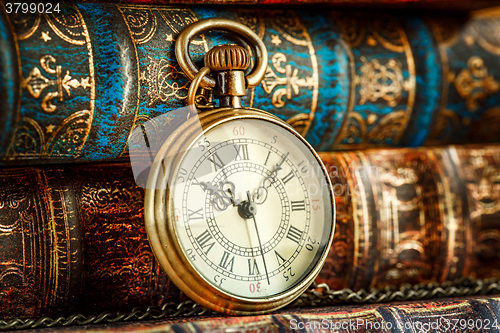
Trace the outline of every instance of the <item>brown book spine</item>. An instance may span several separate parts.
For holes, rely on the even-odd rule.
[[[67,315],[75,313],[97,313],[108,310],[129,310],[136,306],[145,308],[150,305],[160,305],[167,301],[181,302],[179,291],[170,283],[157,264],[149,246],[143,222],[143,189],[135,185],[131,169],[128,164],[112,165],[102,164],[63,168],[58,167],[14,169],[0,170],[0,318],[52,316]]]
[[[354,290],[407,283],[439,282],[460,277],[500,277],[500,219],[500,145],[487,148],[390,149],[321,154],[335,187],[337,208],[337,225],[333,246],[317,282],[327,282],[333,289],[350,288]],[[149,246],[143,222],[143,189],[135,184],[129,164],[84,164],[65,167],[46,167],[0,170],[0,318],[54,316],[78,313],[96,314],[105,311],[128,311],[133,308],[182,301],[186,299],[159,268]]]
[[[384,149],[337,153],[320,153],[321,157],[330,173],[336,196],[337,220],[334,242],[326,263],[318,278],[318,282],[326,282],[333,289],[350,288],[355,290],[398,285],[403,283],[442,282],[462,277],[483,278],[500,276],[500,223],[498,217],[500,213],[500,145],[486,148],[476,148]]]

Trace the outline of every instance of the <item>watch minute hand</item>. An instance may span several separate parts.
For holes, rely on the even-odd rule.
[[[256,213],[255,208],[255,202],[252,202],[250,194],[250,191],[247,191],[247,196],[249,207],[250,212],[248,213],[251,213],[251,218],[253,219],[254,225],[256,232],[260,250],[264,265],[264,267],[267,279],[268,285],[270,285],[269,275],[268,274],[267,267],[263,251],[259,233],[255,216]]]
[[[264,178],[263,184],[266,181],[264,180],[271,178],[273,181],[279,171],[283,169],[281,166],[285,161],[289,154],[289,151],[283,158],[280,163],[277,163],[275,167],[269,176]]]
[[[289,155],[289,151],[283,158],[281,162],[278,164],[276,165],[280,167],[280,169],[282,169],[281,166],[284,162],[288,156]]]
[[[275,167],[268,176],[263,179],[262,185],[257,188],[253,193],[252,197],[255,203],[259,204],[263,204],[266,201],[268,194],[267,188],[269,188],[277,175],[279,171],[283,169],[281,166],[285,161],[289,154],[289,151],[282,159],[280,163],[276,163]],[[267,181],[270,183],[266,184],[266,182]]]

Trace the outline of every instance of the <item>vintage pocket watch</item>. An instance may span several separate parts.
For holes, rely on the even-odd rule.
[[[298,297],[313,281],[322,266],[332,241],[335,223],[334,195],[326,169],[312,147],[289,125],[268,112],[240,106],[240,97],[245,95],[245,90],[258,85],[265,73],[267,62],[267,50],[257,35],[244,25],[226,19],[208,19],[193,23],[180,34],[176,43],[176,54],[181,68],[192,81],[188,96],[189,104],[194,105],[201,96],[195,94],[199,88],[220,99],[220,107],[214,108],[210,97],[205,98],[207,103],[170,135],[159,151],[149,173],[145,198],[145,220],[148,237],[154,253],[161,266],[178,288],[197,303],[216,311],[235,315],[264,313],[283,307]],[[219,30],[235,33],[245,40],[252,49],[256,61],[253,69],[246,77],[245,72],[251,61],[247,49],[236,45],[216,46],[205,55],[205,67],[198,71],[188,54],[189,41],[195,36],[207,30]]]

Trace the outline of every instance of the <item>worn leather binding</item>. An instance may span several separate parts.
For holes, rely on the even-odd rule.
[[[335,291],[330,289],[326,284],[319,285],[315,283],[297,300],[284,310],[289,313],[296,307],[312,307],[353,304],[361,305],[372,304],[377,304],[396,301],[420,301],[412,304],[416,308],[424,306],[430,310],[437,309],[439,302],[424,301],[434,298],[455,297],[455,299],[447,301],[448,310],[442,312],[453,325],[455,320],[463,319],[451,317],[461,313],[448,307],[452,303],[459,304],[463,310],[465,300],[472,300],[471,296],[483,295],[482,299],[486,300],[485,295],[500,294],[499,280],[482,281],[478,280],[460,279],[453,282],[449,281],[442,284],[425,284],[413,286],[406,286],[399,288],[387,288],[383,290],[373,289],[369,291],[362,290],[357,292],[347,289]],[[181,303],[170,302],[159,306],[152,306],[145,309],[135,308],[128,313],[111,311],[106,311],[96,315],[88,315],[74,314],[67,317],[59,317],[55,318],[45,317],[33,319],[23,319],[17,318],[6,321],[0,320],[0,330],[67,326],[97,324],[111,324],[119,322],[150,320],[157,320],[173,318],[172,323],[184,321],[183,317],[191,317],[200,318],[199,316],[217,315],[218,314],[200,306],[192,301],[185,301]],[[494,319],[488,323],[490,329],[495,327]],[[499,299],[491,297],[489,303],[495,305],[493,299]],[[331,319],[330,315],[322,319]],[[379,309],[385,306],[377,305]]]
[[[185,105],[188,82],[175,60],[173,48],[178,33],[191,21],[211,17],[229,18],[248,25],[262,38],[268,50],[270,60],[265,78],[260,85],[248,92],[244,105],[271,112],[290,123],[319,151],[357,148],[450,143],[499,142],[500,64],[499,16],[497,11],[486,11],[481,14],[437,13],[433,16],[404,14],[339,12],[330,8],[274,7],[173,7],[117,4],[61,4],[61,13],[15,15],[0,11],[0,43],[2,47],[0,91],[0,165],[126,160],[128,139],[134,128],[157,116]],[[227,36],[219,34],[205,34],[192,41],[191,53],[197,62],[212,45],[228,42]],[[168,121],[175,126],[186,117],[173,117]]]
[[[497,217],[500,210],[499,182],[500,146],[485,147],[376,150],[320,154],[330,173],[337,196],[337,226],[330,254],[316,282],[328,284],[331,290],[349,289],[355,292],[404,284],[437,283],[464,277],[477,279],[500,278],[499,236],[500,228]],[[88,315],[112,310],[124,313],[136,307],[160,306],[170,302],[179,304],[187,300],[161,271],[150,249],[143,224],[143,189],[135,184],[130,165],[109,163],[3,169],[0,172],[0,319],[68,316],[77,313]]]

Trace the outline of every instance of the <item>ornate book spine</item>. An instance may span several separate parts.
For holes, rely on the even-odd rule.
[[[116,4],[80,4],[61,4],[61,13],[0,15],[2,55],[0,62],[3,78],[0,84],[0,94],[4,102],[0,108],[0,165],[116,160],[128,156],[127,141],[134,128],[157,116],[184,105],[188,84],[175,59],[173,49],[178,32],[194,20],[212,17],[230,18],[250,26],[263,40],[269,51],[269,62],[266,76],[259,86],[247,93],[245,104],[274,113],[291,124],[320,151],[356,148],[470,142],[499,142],[500,68],[500,15],[493,11],[470,17],[462,15],[432,17],[338,12],[328,9],[295,9],[220,7],[169,7]],[[192,42],[191,51],[196,61],[213,45],[227,39],[219,34],[200,35]],[[172,124],[184,120],[172,117]]]
[[[294,332],[298,330],[305,333],[320,332],[357,333],[371,332],[390,333],[423,332],[465,332],[469,331],[478,332],[497,332],[500,324],[500,298],[495,296],[487,297],[472,297],[450,298],[436,300],[427,300],[412,302],[398,302],[386,304],[377,304],[346,306],[336,306],[293,310],[287,309],[266,316],[208,318],[187,320],[183,319],[176,319],[163,322],[152,322],[135,323],[133,328],[142,332],[163,331],[198,332],[209,332],[222,329],[244,333],[272,330],[279,332]],[[112,328],[105,326],[101,332],[111,332]]]
[[[319,4],[342,7],[378,7],[383,6],[383,8],[430,8],[434,9],[439,8],[445,8],[455,10],[470,10],[498,5],[498,0],[476,0],[472,1],[468,0],[107,0],[103,1],[93,0],[83,0],[84,3],[106,2],[111,3],[134,4],[165,5],[191,5],[196,4],[255,5],[304,5]]]
[[[320,154],[328,169],[336,192],[337,224],[333,247],[318,280],[338,289],[347,287],[356,290],[362,288],[392,286],[404,283],[419,283],[427,281],[441,282],[466,276],[480,278],[500,276],[498,265],[500,258],[500,225],[498,218],[500,211],[500,199],[496,174],[500,166],[500,147],[471,148],[392,149]]]
[[[143,220],[143,189],[135,185],[130,166],[124,165],[105,164],[96,166],[84,165],[73,168],[43,168],[3,169],[0,173],[0,317],[28,317],[68,315],[79,312],[92,313],[104,311],[111,308],[129,310],[136,306],[144,307],[162,304],[168,301],[182,302],[178,289],[172,286],[157,264],[149,246]]]
[[[349,288],[355,290],[406,283],[441,282],[461,277],[487,278],[500,276],[500,222],[500,197],[499,192],[500,146],[485,148],[456,148],[369,150],[364,152],[322,153],[337,193],[337,228],[332,249],[318,280],[336,289]],[[0,318],[68,315],[77,312],[94,314],[109,310],[127,311],[136,306],[160,305],[170,301],[179,302],[185,299],[159,268],[149,246],[143,222],[143,189],[135,184],[129,164],[85,164],[63,167],[38,167],[0,170]]]

